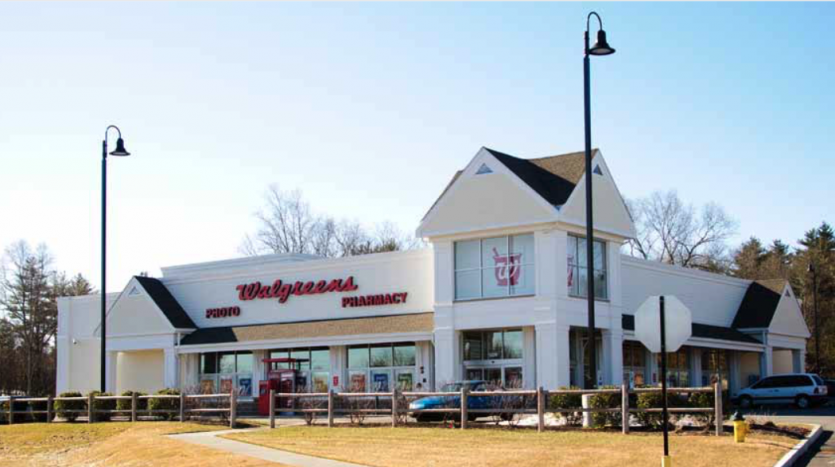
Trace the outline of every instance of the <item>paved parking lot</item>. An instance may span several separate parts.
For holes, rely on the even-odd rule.
[[[821,424],[825,430],[819,440],[795,466],[800,467],[810,466],[812,467],[835,466],[835,439],[832,434],[835,430],[835,407],[829,406],[803,410],[787,407],[777,407],[767,406],[746,412],[746,416],[753,415],[760,415],[776,422],[803,423]]]

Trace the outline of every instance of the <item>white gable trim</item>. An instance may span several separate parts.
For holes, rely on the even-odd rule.
[[[811,335],[802,312],[800,305],[789,283],[787,281],[780,293],[780,298],[768,329],[768,333],[772,335],[777,335],[797,337],[808,339]],[[790,307],[795,319],[799,320],[803,325],[805,332],[800,334],[787,332],[785,330],[774,327],[777,320],[778,314],[785,302]],[[786,296],[787,290],[791,296]]]
[[[135,277],[132,277],[128,284],[122,291],[117,298],[106,312],[106,319],[109,326],[110,324],[112,311],[124,297],[132,296],[127,292],[135,287],[139,289],[144,293],[152,307],[158,315],[166,324],[169,327],[170,331],[157,334],[168,334],[177,332],[167,317],[159,307],[147,291]],[[101,337],[101,323],[95,329],[94,336]],[[119,335],[113,335],[108,332],[107,338],[115,337]]]
[[[424,238],[455,233],[451,232],[426,231],[425,227],[434,217],[438,210],[442,208],[450,197],[457,189],[462,180],[469,177],[476,176],[482,165],[486,165],[492,170],[492,174],[503,174],[509,177],[516,186],[526,193],[541,206],[554,214],[541,219],[535,219],[530,223],[552,222],[558,220],[558,209],[549,203],[527,184],[489,152],[486,148],[482,147],[452,184],[430,210],[421,222],[416,231],[418,237]],[[488,227],[492,229],[510,227],[519,224],[507,225],[497,225]],[[484,227],[479,227],[471,231],[481,231]]]
[[[601,176],[610,182],[618,196],[620,202],[630,221],[631,229],[628,231],[622,231],[601,226],[595,225],[595,230],[597,231],[610,233],[625,238],[634,238],[636,235],[636,231],[632,217],[627,207],[624,199],[606,163],[601,151],[598,149],[592,159],[591,164],[593,168],[597,163],[602,169],[603,173]],[[563,210],[562,208],[571,204],[579,197],[585,197],[585,171],[582,179],[577,183],[574,189],[564,205],[560,206],[560,221],[571,224],[582,226],[586,225],[585,220],[572,218],[562,214]],[[582,185],[583,189],[579,189]]]

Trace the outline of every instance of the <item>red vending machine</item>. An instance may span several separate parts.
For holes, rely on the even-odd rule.
[[[265,365],[265,373],[264,378],[259,385],[259,395],[258,408],[259,414],[265,416],[269,415],[269,392],[271,389],[278,393],[295,393],[299,389],[305,389],[302,387],[297,387],[299,364],[308,361],[307,359],[281,358],[270,358],[261,360]],[[278,397],[275,406],[276,410],[283,412],[291,412],[294,408],[294,399]]]

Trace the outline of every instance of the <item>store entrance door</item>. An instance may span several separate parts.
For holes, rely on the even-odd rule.
[[[522,368],[519,366],[487,366],[483,367],[467,367],[465,373],[466,380],[481,380],[485,381],[492,386],[499,386],[505,388],[522,388]]]

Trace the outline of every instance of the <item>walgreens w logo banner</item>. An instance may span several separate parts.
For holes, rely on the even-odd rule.
[[[494,271],[495,278],[498,286],[508,286],[508,284],[514,286],[518,285],[521,271],[521,261],[522,253],[517,253],[505,255],[501,255],[494,246],[493,251],[494,255],[493,257],[495,266]]]

